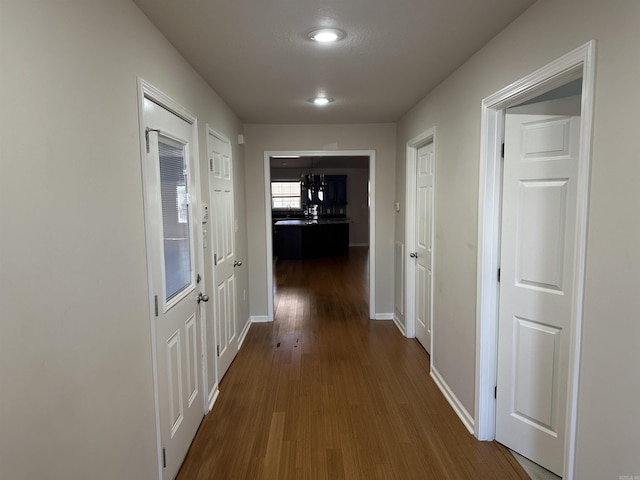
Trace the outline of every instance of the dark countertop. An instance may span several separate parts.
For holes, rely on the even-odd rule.
[[[332,218],[330,219],[309,219],[279,220],[274,223],[275,226],[305,226],[320,225],[343,224],[347,224],[351,221],[347,218]]]

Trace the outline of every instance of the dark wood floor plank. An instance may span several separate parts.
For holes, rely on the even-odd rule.
[[[275,269],[275,320],[272,324],[253,324],[243,345],[220,385],[220,395],[212,411],[205,417],[178,476],[180,480],[257,479],[275,480],[466,479],[524,479],[528,477],[504,447],[492,442],[478,442],[465,428],[429,376],[429,357],[416,340],[404,338],[392,322],[368,320],[368,251],[363,248],[354,248],[348,256],[315,260],[279,261]]]

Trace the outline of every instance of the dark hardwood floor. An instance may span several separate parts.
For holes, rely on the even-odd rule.
[[[316,260],[278,260],[276,268],[275,322],[252,325],[241,349],[220,385],[220,395],[212,411],[205,417],[179,474],[178,479],[267,479],[363,479],[525,479],[529,478],[505,448],[495,442],[479,442],[467,431],[429,376],[429,357],[415,340],[404,338],[391,321],[372,321],[368,319],[368,265],[366,248],[352,248],[349,256]]]

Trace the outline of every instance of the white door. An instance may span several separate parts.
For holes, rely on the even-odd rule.
[[[416,173],[416,193],[415,244],[416,250],[410,254],[416,262],[415,275],[415,287],[416,337],[427,351],[431,351],[431,322],[432,286],[433,229],[434,168],[435,170],[434,144],[432,142],[419,148],[417,152]]]
[[[204,414],[204,400],[201,387],[202,371],[202,330],[200,309],[198,298],[202,284],[198,285],[196,275],[202,253],[197,248],[195,204],[196,189],[199,184],[194,166],[194,126],[150,100],[144,99],[143,121],[146,131],[147,152],[145,160],[145,196],[151,280],[155,303],[155,335],[159,416],[163,467],[163,478],[174,478],[185,456]]]
[[[217,361],[218,381],[223,377],[238,351],[236,331],[236,293],[235,268],[240,265],[235,257],[235,247],[233,169],[230,142],[225,139],[210,132],[208,138],[210,200],[211,206],[212,251],[214,287],[214,316],[217,346]]]
[[[576,198],[580,129],[580,96],[506,110],[505,145],[502,216],[496,426],[496,440],[559,475],[563,474],[570,328],[576,263]]]

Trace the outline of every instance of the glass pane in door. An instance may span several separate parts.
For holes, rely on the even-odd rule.
[[[159,136],[160,185],[162,209],[166,297],[168,301],[191,284],[192,260],[190,230],[188,181],[185,154],[185,146],[165,137]]]

